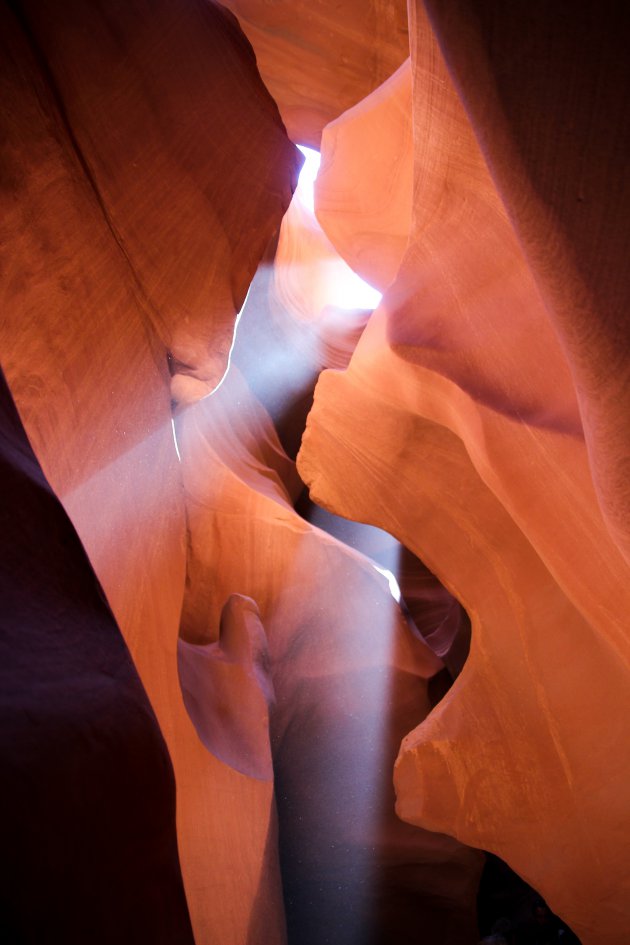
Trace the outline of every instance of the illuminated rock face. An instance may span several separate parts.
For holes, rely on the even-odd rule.
[[[628,306],[630,302],[626,248],[630,195],[625,183],[630,137],[627,95],[630,68],[626,52],[630,29],[628,10],[612,5],[600,17],[589,4],[583,4],[567,22],[559,8],[545,10],[536,30],[531,29],[532,6],[521,1],[507,9],[492,0],[483,0],[474,13],[457,1],[447,18],[433,1],[427,4],[475,129],[564,351],[568,357],[581,414],[593,481],[609,533],[624,555],[630,561],[630,515],[628,418],[630,414]]]
[[[479,855],[462,844],[493,850],[543,893],[588,945],[618,945],[630,937],[629,750],[622,723],[630,710],[627,552],[627,198],[627,33],[623,20],[572,10],[570,23],[548,4],[440,3],[405,3],[229,3],[253,43],[258,64],[295,142],[324,145],[315,222],[294,203],[270,251],[301,163],[234,18],[214,2],[46,4],[25,0],[0,9],[3,175],[1,226],[11,253],[3,275],[0,338],[4,371],[36,456],[81,538],[131,654],[169,749],[176,778],[179,858],[196,945],[284,945],[304,945],[415,942],[419,926],[431,945],[472,945]],[[146,816],[146,843],[132,852],[158,870],[165,920],[157,925],[141,881],[135,904],[120,887],[135,941],[190,938],[173,843],[172,785],[162,743],[111,617],[91,594],[89,612],[105,622],[108,654],[124,668],[114,729],[139,707],[146,713],[138,736],[148,768],[113,786],[120,826]],[[339,514],[383,527],[407,546],[398,576],[416,627],[400,611],[370,561],[308,524],[293,511],[302,487],[293,462],[318,374],[320,378],[297,467],[316,501]],[[386,296],[376,313],[344,312],[327,301],[322,278],[336,251]],[[201,402],[225,372],[234,319],[261,258],[228,376],[216,394]],[[432,713],[428,685],[445,664],[456,682]],[[115,861],[121,832],[103,835],[104,865]],[[73,545],[80,582],[94,589],[94,575]],[[85,679],[93,680],[91,637],[85,634]],[[84,914],[97,915],[104,902],[90,889]],[[15,884],[16,924],[29,907]],[[96,779],[88,743],[82,777]],[[54,682],[63,684],[73,670],[62,660]],[[172,437],[173,404],[181,457]],[[110,731],[99,713],[94,731]]]
[[[318,148],[323,126],[362,99],[389,77],[408,55],[407,8],[405,0],[343,0],[323,0],[310,4],[283,0],[267,3],[260,0],[227,0],[225,5],[236,14],[254,49],[262,78],[278,105],[290,137],[296,142]]]
[[[271,821],[272,785],[251,780],[216,760],[201,743],[185,710],[177,672],[177,644],[185,577],[186,525],[180,471],[171,429],[171,396],[194,384],[207,391],[223,373],[235,314],[266,243],[281,221],[301,159],[285,135],[277,110],[256,73],[252,53],[232,17],[213,4],[165,2],[147,8],[121,3],[16,4],[1,9],[3,147],[2,242],[10,248],[2,283],[1,353],[4,370],[36,455],[82,540],[130,650],[170,750],[177,783],[177,823],[181,865],[197,944],[217,941],[239,945],[248,939],[255,897],[263,901],[266,933],[250,941],[282,942],[284,920],[277,890],[278,868],[265,869],[265,848]],[[257,156],[255,174],[249,168],[250,148]]]
[[[625,105],[616,82],[622,65],[619,22],[597,26],[590,55],[578,55],[592,42],[583,19],[566,34],[553,18],[525,26],[525,13],[482,2],[473,13],[454,3],[448,16],[434,5],[440,45],[420,4],[414,5],[410,29],[414,141],[413,218],[398,274],[364,332],[346,372],[322,374],[297,465],[315,500],[340,514],[378,525],[397,536],[429,565],[472,615],[472,653],[456,683],[432,715],[404,740],[394,774],[401,817],[497,853],[546,896],[588,944],[624,941],[630,932],[630,862],[620,837],[628,835],[630,754],[623,722],[629,711],[628,568],[624,560],[624,505],[620,477],[627,438],[619,432],[625,394],[612,395],[627,374],[626,309],[617,305],[628,279],[616,256],[623,209],[608,208],[620,179],[617,158]],[[370,197],[360,193],[358,161],[343,193],[343,160],[383,104],[366,102],[333,125],[334,152],[323,160],[321,221],[346,259],[365,267],[382,231],[387,253],[400,226],[386,216],[364,236],[352,233],[351,212],[361,221]],[[601,97],[568,98],[565,69],[599,76]],[[611,282],[604,286],[585,245],[593,226],[593,252],[605,255],[611,236]],[[598,383],[611,333],[619,339],[611,372]],[[557,134],[558,110],[586,150]],[[546,80],[541,86],[524,48],[545,62]],[[605,154],[613,176],[606,192],[597,162]],[[590,203],[580,218],[580,174],[587,180]],[[365,194],[380,190],[379,179],[365,175]],[[442,57],[442,49],[462,90],[463,104]],[[392,106],[397,107],[400,93],[392,86]]]
[[[408,241],[411,224],[413,179],[412,78],[408,57],[397,71],[377,90],[324,128],[322,139],[322,166],[316,184],[317,218],[334,246],[361,276],[383,291],[390,285],[396,276]],[[377,186],[361,186],[364,180],[378,181]]]
[[[225,604],[236,592],[256,602],[269,647],[268,665],[274,693],[270,724],[279,824],[279,849],[290,943],[338,942],[411,943],[417,941],[418,921],[430,941],[475,942],[475,895],[481,863],[480,855],[449,838],[405,825],[395,817],[391,772],[400,741],[412,725],[428,714],[427,680],[443,666],[403,615],[382,577],[368,559],[301,519],[291,506],[298,483],[293,465],[283,451],[270,420],[234,366],[218,392],[181,413],[177,426],[189,520],[188,588],[184,603],[180,665],[183,685],[200,704],[203,700],[204,678],[191,679],[190,654],[210,652],[219,622],[224,647]],[[259,716],[249,710],[257,695],[253,678],[223,701],[223,713],[249,729],[237,740],[243,749],[253,740]],[[252,769],[253,752],[237,757],[237,742],[223,746],[216,738],[212,750],[241,769],[265,778],[264,758]],[[206,665],[205,686],[215,685],[205,703],[210,705],[218,693],[215,668]]]

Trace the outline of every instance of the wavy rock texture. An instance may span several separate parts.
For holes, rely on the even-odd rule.
[[[391,770],[400,739],[412,723],[428,713],[427,682],[442,666],[389,594],[387,582],[364,557],[301,519],[292,508],[292,499],[301,487],[292,464],[281,447],[268,414],[256,400],[234,366],[219,390],[179,415],[177,429],[186,492],[190,534],[187,590],[182,627],[184,646],[211,647],[226,603],[236,593],[256,602],[268,641],[270,669],[276,700],[270,719],[279,821],[280,854],[290,943],[320,943],[328,939],[341,943],[364,941],[410,943],[416,940],[419,920],[431,941],[475,941],[474,897],[481,862],[479,854],[447,838],[404,825],[395,817]],[[254,730],[258,719],[252,711],[249,723]]]
[[[412,216],[413,163],[412,80],[410,64],[408,58],[391,77],[369,96],[324,128],[322,135],[322,161],[315,187],[317,218],[331,242],[357,273],[383,292],[396,276],[408,242]],[[368,179],[378,181],[378,186],[366,187],[363,182]],[[376,128],[378,144],[375,148]]]
[[[626,53],[630,39],[630,14],[625,6],[613,3],[600,10],[586,3],[567,19],[561,7],[519,2],[509,7],[489,0],[470,5],[454,1],[448,10],[430,0],[427,5],[480,142],[546,304],[550,318],[569,361],[579,404],[594,485],[611,536],[628,561],[630,557],[629,421],[630,411],[630,344],[627,321],[630,298],[626,266],[630,192],[625,183],[630,145],[630,109],[626,92],[630,81],[630,64]]]
[[[471,655],[456,683],[427,721],[405,739],[395,768],[399,813],[406,819],[499,854],[546,898],[587,943],[618,943],[630,934],[627,784],[630,758],[622,722],[629,710],[628,571],[615,543],[622,519],[608,532],[597,497],[603,493],[591,424],[580,373],[590,356],[595,377],[603,364],[598,342],[590,354],[556,331],[558,320],[569,320],[579,334],[583,314],[576,301],[574,273],[584,267],[577,250],[565,279],[555,263],[554,231],[548,260],[545,202],[525,206],[522,194],[540,174],[564,196],[579,182],[574,159],[564,165],[554,122],[537,120],[537,74],[526,58],[533,49],[546,63],[545,108],[566,107],[563,127],[584,129],[580,79],[570,109],[563,82],[583,66],[572,25],[561,58],[550,56],[544,37],[562,32],[546,13],[506,28],[511,12],[484,3],[465,14],[454,4],[437,14],[441,48],[419,3],[413,5],[411,22],[414,186],[409,242],[395,280],[367,326],[345,373],[325,372],[320,379],[297,466],[315,501],[338,513],[385,528],[421,557],[465,606],[473,621]],[[353,235],[350,215],[354,206],[359,222],[370,198],[360,195],[358,162],[344,191],[343,164],[334,157],[364,140],[368,122],[383,108],[366,101],[337,122],[329,138],[334,142],[317,195],[325,201],[319,218],[344,256],[367,272],[369,236]],[[586,99],[600,132],[588,173],[599,181],[596,154],[608,154],[612,193],[617,193],[621,98],[616,90],[617,38],[612,39],[610,67],[603,65],[604,35],[617,23],[595,31],[595,52],[583,65],[600,82],[598,96]],[[598,415],[609,409],[609,391],[627,371],[622,347],[617,348],[611,380],[599,388]],[[614,250],[609,261],[615,273],[594,326],[626,283]],[[589,225],[609,203],[573,221],[568,233],[583,249]],[[494,107],[499,96],[518,98],[522,126]],[[526,130],[528,146],[513,162],[504,136]],[[607,455],[611,483],[624,467],[616,464],[627,440],[618,438]],[[403,226],[384,216],[381,228],[386,255]],[[479,80],[466,55],[482,47],[490,65]],[[365,193],[389,186],[365,171]],[[488,38],[495,26],[503,29],[501,51]],[[386,171],[386,161],[371,160],[368,172]],[[459,86],[451,79],[440,48],[452,64]],[[610,234],[594,245],[596,259]],[[520,92],[507,91],[514,73]],[[556,155],[545,172],[547,147]],[[617,235],[622,224],[615,212],[611,218]],[[392,83],[393,108],[400,102]]]
[[[17,5],[23,26],[43,64],[42,69],[60,110],[87,181],[93,188],[112,236],[129,267],[150,324],[173,358],[173,370],[202,379],[212,389],[223,374],[233,332],[233,323],[263,252],[290,198],[298,164],[273,102],[260,81],[253,53],[235,20],[217,4],[194,0],[183,5],[166,0],[153,4],[97,3],[71,0],[61,8],[29,0]],[[255,172],[244,166],[255,155]],[[292,173],[278,173],[278,168],[288,168]]]
[[[213,4],[161,2],[157,4],[15,4],[1,8],[3,131],[2,242],[12,249],[5,263],[0,331],[4,369],[29,437],[51,484],[75,524],[128,645],[171,753],[177,782],[177,821],[181,863],[197,945],[214,941],[244,945],[257,895],[266,906],[265,927],[251,933],[250,941],[282,941],[284,928],[276,868],[264,859],[271,818],[272,786],[244,777],[214,759],[202,745],[185,711],[177,673],[177,643],[185,576],[185,515],[179,466],[172,435],[167,347],[211,386],[223,370],[233,314],[266,242],[279,224],[299,160],[256,73],[252,53],[231,16]]]
[[[220,619],[219,639],[212,643],[196,645],[181,638],[178,643],[178,665],[180,681],[187,711],[203,743],[213,755],[242,773],[263,780],[272,780],[273,771],[269,733],[269,710],[276,700],[269,670],[269,658],[266,638],[255,601],[235,593],[225,602]]]
[[[0,469],[2,481],[1,525],[4,543],[0,582],[2,596],[1,685],[3,779],[1,788],[3,825],[2,926],[5,942],[77,944],[85,943],[194,943],[178,860],[175,826],[175,783],[166,745],[121,635],[74,529],[41,472],[0,372]]]
[[[628,17],[620,4],[600,7],[490,0],[426,2],[392,3],[272,3],[232,0],[280,111],[260,81],[254,56],[233,16],[212,0],[107,2],[19,0],[0,6],[2,126],[2,240],[12,250],[3,261],[1,344],[4,372],[35,454],[74,524],[123,634],[171,754],[177,785],[177,830],[183,879],[197,945],[282,945],[287,940],[278,863],[281,859],[290,945],[416,942],[420,914],[427,941],[456,945],[475,940],[473,908],[480,857],[458,841],[495,852],[542,893],[589,945],[618,945],[630,937],[630,752],[622,723],[629,713],[627,244]],[[170,776],[157,731],[110,616],[92,595],[86,613],[99,613],[107,628],[105,666],[119,657],[129,712],[145,713],[138,739],[155,768],[130,769],[129,798],[107,764],[120,823],[141,824],[147,854],[166,917],[154,932],[183,942],[190,935],[173,850]],[[386,529],[409,550],[367,536],[384,561],[394,556],[408,611],[398,608],[370,561],[309,524],[293,510],[303,488],[293,463],[317,375],[321,375],[298,465],[314,499],[330,510]],[[301,160],[285,134],[281,113],[294,140],[325,148],[317,194],[319,222],[294,202],[252,288],[226,379],[213,396],[188,407],[215,387],[225,371],[235,314],[287,206]],[[374,316],[332,302],[327,289],[341,280],[337,252],[386,296]],[[133,903],[115,875],[134,942],[152,931],[147,884]],[[118,725],[111,757],[127,753],[117,703],[96,714],[95,741]],[[43,856],[39,913],[23,902],[11,918],[21,934],[51,908]],[[106,871],[124,837],[101,829],[82,796],[87,836],[96,828]],[[90,620],[74,651],[91,688]],[[433,712],[430,687],[444,675],[442,660],[456,682]],[[109,783],[88,751],[81,774],[97,792]],[[90,585],[95,581],[72,536],[64,545]],[[391,771],[403,735],[395,776],[401,822],[394,817]],[[40,616],[50,588],[44,575],[34,611]],[[56,683],[75,667],[64,650]],[[181,465],[170,424],[176,406]],[[18,869],[38,869],[28,854]]]
[[[407,8],[404,0],[346,0],[343,4],[330,0],[320,0],[316,3],[296,3],[291,0],[269,3],[258,0],[227,0],[225,5],[236,14],[255,51],[261,76],[277,103],[291,139],[297,143],[319,148],[323,126],[361,100],[393,73],[408,56]]]

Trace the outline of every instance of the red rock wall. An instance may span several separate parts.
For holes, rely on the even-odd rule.
[[[238,18],[254,49],[262,78],[278,105],[290,137],[297,143],[319,148],[322,129],[330,121],[362,99],[391,75],[408,55],[407,9],[404,0],[346,0],[341,4],[332,0],[320,0],[316,3],[296,3],[291,0],[269,3],[258,0],[228,0],[225,4]]]
[[[30,943],[108,943],[112,941],[192,945],[193,939],[178,860],[175,824],[175,783],[166,745],[121,635],[74,529],[45,479],[25,435],[4,380],[0,374],[0,468],[2,487],[1,521],[3,548],[0,582],[2,600],[0,669],[2,698],[2,832],[3,840],[2,895],[2,932],[4,941]]]
[[[465,606],[472,618],[472,653],[458,681],[430,717],[404,740],[396,766],[397,808],[403,818],[497,853],[542,893],[587,943],[616,943],[628,936],[630,863],[619,838],[628,832],[627,752],[624,722],[628,709],[628,574],[623,552],[623,479],[623,394],[613,395],[626,373],[622,291],[627,282],[619,256],[622,208],[611,209],[609,230],[603,218],[620,185],[625,101],[619,90],[621,19],[599,22],[592,39],[582,12],[565,31],[559,13],[487,4],[430,6],[434,24],[416,3],[411,18],[414,183],[409,241],[395,279],[364,332],[346,372],[322,374],[297,465],[315,500],[341,514],[382,526],[420,556]],[[377,237],[352,233],[352,211],[368,206],[368,194],[388,185],[386,162],[370,161],[361,187],[358,157],[344,189],[340,149],[349,154],[363,139],[380,106],[367,100],[323,136],[335,144],[318,191],[321,221],[346,259],[363,266],[376,251]],[[371,224],[388,254],[399,226],[383,213],[382,226]],[[592,273],[602,253],[612,274],[605,285]],[[611,175],[602,201],[597,198],[603,160]],[[606,360],[601,352],[614,334],[616,351]],[[577,291],[589,279],[602,295]],[[399,109],[400,93],[391,87],[392,109]],[[545,81],[533,65],[543,63]]]
[[[287,939],[278,865],[283,864],[290,940],[380,938],[412,941],[419,901],[431,941],[473,942],[477,855],[462,843],[496,852],[543,894],[589,945],[618,945],[630,935],[628,751],[623,720],[628,715],[627,290],[627,17],[619,6],[433,2],[401,4],[227,4],[238,14],[293,140],[324,146],[315,221],[293,206],[252,290],[229,376],[213,398],[185,408],[213,389],[225,371],[235,315],[289,201],[299,163],[236,20],[215,2],[44,3],[26,0],[0,9],[4,269],[0,337],[4,371],[34,451],[79,534],[131,652],[171,754],[177,785],[177,830],[182,873],[197,945],[281,945]],[[297,466],[314,499],[333,512],[383,527],[426,563],[443,587],[415,565],[403,583],[424,635],[456,675],[462,667],[468,623],[459,601],[472,619],[472,651],[454,686],[431,713],[427,686],[443,665],[405,619],[368,561],[310,526],[292,510],[301,488],[292,461],[316,377],[323,368]],[[386,295],[375,314],[341,312],[328,303],[320,279],[336,250]],[[171,429],[171,404],[177,407],[181,463]],[[395,774],[399,820],[394,817],[391,772],[402,736]],[[278,784],[278,826],[270,776],[273,762]],[[413,861],[414,879],[407,887],[401,866]]]
[[[171,752],[177,783],[177,823],[182,870],[197,943],[218,941],[243,945],[257,894],[268,901],[266,933],[252,941],[282,941],[284,923],[273,871],[264,866],[273,790],[220,764],[201,744],[184,708],[177,672],[177,643],[185,576],[186,525],[180,471],[171,428],[171,398],[196,374],[204,391],[215,384],[225,367],[235,313],[263,249],[286,207],[300,158],[286,137],[276,109],[256,74],[252,53],[232,17],[213,4],[153,4],[27,4],[2,7],[3,192],[2,197],[3,244],[8,247],[2,284],[1,359],[27,432],[49,480],[77,528],[131,652]]]
[[[218,623],[224,648],[225,603],[233,607],[236,592],[256,602],[269,647],[268,665],[274,696],[269,719],[279,821],[279,842],[289,942],[313,945],[331,938],[340,944],[360,941],[411,943],[416,940],[418,918],[431,941],[476,941],[475,893],[481,864],[480,855],[449,839],[404,824],[395,817],[391,771],[400,740],[412,724],[429,713],[427,682],[443,665],[406,620],[371,561],[301,519],[290,505],[296,473],[277,440],[271,421],[234,366],[218,392],[181,413],[177,426],[189,520],[188,589],[184,606],[181,681],[202,704],[203,677],[191,678],[191,651],[206,660],[205,681],[217,692],[216,672],[208,664]],[[254,710],[256,695],[265,685],[252,676],[223,699],[222,714],[239,722],[230,746],[214,743],[214,751],[243,770],[252,763],[260,713]],[[246,673],[250,660],[233,658],[230,667]],[[261,757],[258,777],[266,774]]]

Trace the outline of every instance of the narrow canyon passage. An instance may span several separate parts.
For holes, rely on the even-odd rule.
[[[380,945],[417,943],[419,927],[428,941],[456,945],[477,942],[480,922],[489,932],[501,903],[526,916],[536,894],[505,867],[484,882],[480,917],[477,913],[477,894],[484,858],[480,852],[403,822],[396,816],[392,774],[401,741],[446,694],[464,667],[470,644],[470,621],[464,609],[412,552],[382,530],[343,519],[313,504],[293,466],[320,371],[346,365],[370,314],[352,295],[353,280],[329,275],[341,263],[316,222],[305,178],[313,184],[312,152],[278,238],[274,239],[254,280],[238,321],[228,372],[215,392],[175,416],[190,516],[189,589],[185,597],[180,646],[180,675],[185,701],[205,745],[220,758],[253,777],[274,778],[279,833],[277,851],[272,827],[269,854],[279,858],[289,945]],[[241,658],[256,671],[221,684],[210,667],[212,658],[230,659],[229,644],[236,595],[250,602],[257,628]],[[358,285],[359,302],[368,295],[369,287]],[[211,635],[221,625],[219,642]]]
[[[571,942],[570,924],[584,945],[621,945],[630,939],[630,494],[629,189],[630,8],[627,4],[406,0],[133,0],[0,0],[0,305],[2,520],[0,631],[3,836],[6,840],[2,911],[16,945],[455,945],[476,945],[479,935],[501,935],[512,945]],[[322,154],[314,195],[293,195],[304,156],[312,179],[317,158],[294,141]]]
[[[468,648],[470,625],[463,609],[413,555],[380,529],[345,521],[312,505],[295,471],[294,462],[319,371],[331,365],[344,366],[370,312],[359,306],[370,290],[349,276],[315,220],[303,177],[280,234],[257,274],[238,322],[228,373],[216,392],[176,416],[176,429],[190,511],[189,592],[185,595],[180,647],[180,676],[186,704],[208,749],[246,773],[270,778],[263,742],[270,739],[279,827],[279,855],[290,944],[413,945],[421,928],[430,941],[464,945],[477,939],[475,899],[483,857],[453,840],[403,823],[395,816],[392,774],[401,739],[420,722],[462,668]],[[225,651],[226,606],[233,594],[253,600],[268,647],[265,669],[273,695],[268,713],[269,734],[257,725],[262,702],[247,694],[260,686],[260,674],[247,684],[234,677],[219,706],[213,702],[219,683],[198,668],[217,644],[208,639],[221,618],[221,645]],[[239,719],[226,739],[220,728],[228,714]],[[282,256],[290,237],[293,258]],[[406,597],[401,612],[399,582]],[[346,279],[334,280],[335,267]],[[429,649],[418,628],[429,636]]]

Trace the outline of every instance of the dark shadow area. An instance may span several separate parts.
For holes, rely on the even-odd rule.
[[[46,480],[28,440],[0,370],[0,527],[4,542],[0,571],[0,750],[3,760],[0,800],[3,867],[0,876],[0,940],[9,945],[194,945],[180,868],[175,826],[175,781],[169,754],[157,721],[109,605],[71,521]]]
[[[289,945],[417,945],[419,940],[442,945],[474,945],[477,938],[474,903],[481,865],[480,854],[445,836],[431,833],[400,821],[395,815],[392,770],[401,737],[414,726],[427,707],[423,680],[395,669],[388,671],[390,691],[384,718],[379,700],[371,700],[381,668],[349,674],[301,680],[298,699],[289,707],[290,723],[272,723],[279,824],[279,852],[284,891]]]
[[[564,922],[550,910],[540,895],[499,858],[491,854],[486,854],[486,863],[482,875],[477,900],[479,928],[482,943],[489,945],[580,945],[580,941]]]
[[[391,572],[400,589],[400,603],[404,613],[410,618],[420,637],[444,663],[444,669],[429,681],[432,708],[438,703],[462,670],[470,651],[471,631],[470,619],[464,608],[420,559],[391,535],[379,528],[348,520],[327,511],[311,502],[306,487],[294,507],[302,518],[354,549],[369,557],[381,568]]]

